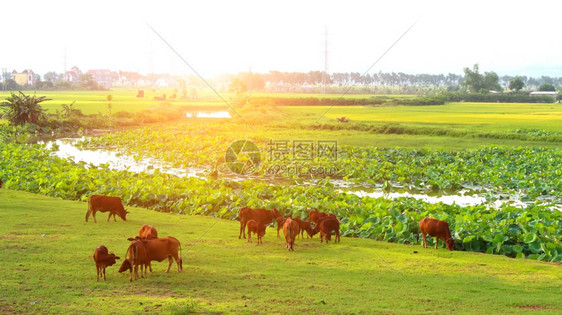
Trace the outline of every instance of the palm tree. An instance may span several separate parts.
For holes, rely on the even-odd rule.
[[[45,111],[38,103],[48,100],[45,96],[37,97],[34,93],[32,96],[26,95],[19,91],[19,94],[11,93],[11,96],[6,98],[6,101],[0,103],[0,106],[5,107],[4,110],[5,113],[4,118],[8,119],[12,125],[22,125],[26,123],[36,124],[46,116]]]

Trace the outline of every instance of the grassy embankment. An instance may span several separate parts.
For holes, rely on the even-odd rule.
[[[238,313],[466,313],[524,313],[537,312],[559,314],[562,310],[560,295],[562,276],[560,265],[466,252],[456,252],[342,237],[341,244],[320,244],[318,238],[297,240],[295,252],[286,252],[283,240],[276,238],[274,229],[268,229],[263,245],[257,246],[238,239],[238,223],[208,217],[171,215],[133,207],[127,221],[106,222],[106,216],[100,213],[97,224],[84,221],[86,203],[60,200],[27,193],[0,189],[0,246],[2,254],[0,261],[0,282],[3,292],[0,296],[0,312],[5,313],[129,313],[175,311],[186,313],[192,311]],[[141,224],[155,225],[161,236],[173,235],[182,242],[184,257],[184,271],[165,274],[167,262],[153,263],[154,273],[130,284],[127,276],[117,273],[118,265],[107,268],[107,281],[95,282],[95,265],[91,257],[95,248],[102,244],[123,258],[128,242],[125,237],[136,235]]]

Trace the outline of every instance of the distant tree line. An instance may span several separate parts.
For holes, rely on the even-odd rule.
[[[99,85],[90,74],[84,74],[79,77],[77,83],[73,83],[68,81],[63,80],[63,75],[52,72],[47,72],[44,76],[44,80],[42,80],[40,75],[34,73],[34,79],[32,84],[27,84],[21,85],[11,78],[11,74],[5,74],[6,76],[0,83],[0,91],[4,91],[47,90],[104,90],[104,88]]]
[[[398,87],[397,91],[412,94],[421,91],[415,87],[438,88],[444,88],[450,91],[464,90],[477,93],[491,90],[496,91],[508,90],[518,91],[524,88],[545,90],[545,86],[556,90],[555,86],[562,86],[562,77],[553,77],[543,76],[539,77],[517,76],[504,75],[500,77],[496,72],[485,72],[480,75],[478,65],[474,65],[472,69],[464,68],[464,75],[451,73],[447,74],[408,74],[401,72],[381,72],[363,75],[357,72],[340,72],[328,74],[321,71],[297,72],[290,72],[270,71],[266,73],[253,73],[243,72],[236,75],[232,80],[236,80],[246,86],[248,90],[260,90],[265,88],[267,81],[271,84],[278,84],[282,83],[301,86],[306,85],[317,86],[325,83],[330,86],[356,86],[356,90],[360,90],[362,86],[378,86],[378,90],[391,90],[385,87]],[[374,92],[372,88],[365,92]]]
[[[322,71],[296,72],[289,72],[271,71],[264,73],[241,72],[235,75],[225,75],[213,81],[219,86],[227,87],[233,83],[240,86],[247,90],[264,90],[267,84],[271,86],[285,84],[293,86],[306,86],[317,87],[325,83],[331,93],[342,93],[353,85],[352,93],[405,94],[425,94],[440,90],[455,91],[469,91],[475,93],[481,93],[491,91],[501,91],[505,89],[517,92],[523,89],[531,90],[536,89],[543,91],[555,91],[557,87],[562,86],[562,77],[554,77],[544,76],[538,77],[499,75],[494,72],[485,72],[481,75],[477,64],[471,68],[464,68],[464,74],[409,74],[401,72],[379,72],[371,74],[363,74],[356,72],[337,72],[328,74]],[[98,90],[102,89],[89,74],[80,75],[76,83],[65,81],[63,74],[50,71],[43,76],[43,80],[37,75],[33,84],[20,86],[11,77],[11,73],[6,73],[4,78],[0,79],[0,90]],[[202,81],[194,75],[190,75],[185,79],[167,74],[152,74],[143,75],[137,72],[129,71],[113,71],[113,80],[122,84],[134,86],[141,85],[154,85],[158,79],[181,79],[191,86],[205,87]]]

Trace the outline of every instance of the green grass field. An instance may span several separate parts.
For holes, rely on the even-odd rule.
[[[172,312],[183,314],[192,312],[211,313],[339,313],[354,314],[365,313],[404,314],[419,313],[508,314],[531,313],[560,314],[562,310],[561,290],[562,284],[561,265],[467,252],[452,252],[413,245],[401,245],[343,237],[340,244],[320,244],[318,238],[297,240],[295,252],[287,252],[283,240],[276,237],[275,229],[269,228],[262,245],[251,244],[237,238],[239,222],[219,220],[211,217],[172,215],[136,208],[129,209],[128,221],[106,222],[106,216],[98,212],[98,223],[84,221],[87,203],[60,200],[21,192],[0,189],[0,284],[3,291],[0,295],[0,310],[3,314],[16,313],[105,313],[130,314]],[[164,273],[168,262],[153,263],[154,273],[130,284],[127,275],[118,274],[118,265],[107,268],[107,281],[95,282],[95,265],[91,255],[98,245],[104,245],[123,258],[128,244],[127,237],[134,236],[142,224],[151,224],[157,228],[160,236],[173,235],[181,241],[184,255],[183,272]]]
[[[406,106],[384,107],[346,106],[335,106],[331,108],[327,106],[303,106],[283,107],[282,110],[292,115],[299,115],[306,114],[306,122],[314,122],[321,118],[320,122],[333,121],[338,117],[344,116],[353,121],[359,121],[383,123],[398,123],[416,126],[445,126],[455,128],[471,128],[482,130],[501,131],[520,128],[535,129],[543,129],[549,131],[562,131],[562,104],[477,103],[449,103],[445,105],[433,106]]]
[[[137,93],[137,89],[113,89],[109,91],[37,91],[36,96],[45,96],[51,100],[41,103],[46,110],[53,113],[57,110],[61,110],[61,105],[66,104],[68,105],[75,101],[74,108],[81,110],[85,114],[108,113],[108,103],[107,96],[111,94],[112,98],[111,104],[113,114],[120,111],[131,112],[139,112],[162,102],[153,100],[153,97],[165,94],[169,97],[176,92],[179,97],[180,93],[172,89],[144,89],[145,93],[145,98],[136,98]],[[212,98],[205,94],[201,101],[196,102],[179,100],[167,100],[163,102],[175,105],[193,105],[209,107],[224,107],[225,105],[220,100]],[[24,90],[24,94],[32,94],[33,92]],[[0,100],[5,99],[4,94],[0,94]],[[6,93],[5,96],[10,95]]]

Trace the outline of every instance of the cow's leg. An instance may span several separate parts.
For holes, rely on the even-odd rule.
[[[241,217],[240,222],[239,238],[240,240],[241,238],[242,234],[243,232],[244,227],[245,229],[243,220]]]
[[[105,266],[102,268],[103,272],[103,279],[106,280],[106,266]]]
[[[180,260],[181,262],[181,257],[178,256],[176,252],[176,255],[174,255],[174,258],[176,262],[178,268],[178,272],[181,272],[181,265]]]
[[[86,212],[86,216],[85,219],[87,223],[89,218],[89,217],[92,211],[90,210],[92,209],[88,209],[87,214]]]
[[[438,246],[439,236],[436,236],[435,239],[435,249],[438,249]]]
[[[99,281],[99,277],[100,271],[99,273],[99,268],[96,264],[96,281]]]
[[[278,225],[277,232],[277,237],[280,238],[280,234],[279,231],[280,229]]]
[[[114,222],[116,222],[116,213],[113,213]]]
[[[168,270],[167,268],[166,272],[167,274],[170,270],[173,262],[172,256],[168,256],[169,263]]]
[[[108,223],[110,219],[112,214],[110,211],[107,221]]]
[[[427,248],[426,238],[426,234],[423,232],[422,231],[423,246],[425,248]]]
[[[92,212],[92,215],[94,219],[94,222],[97,223],[96,216],[96,212],[95,208]]]

